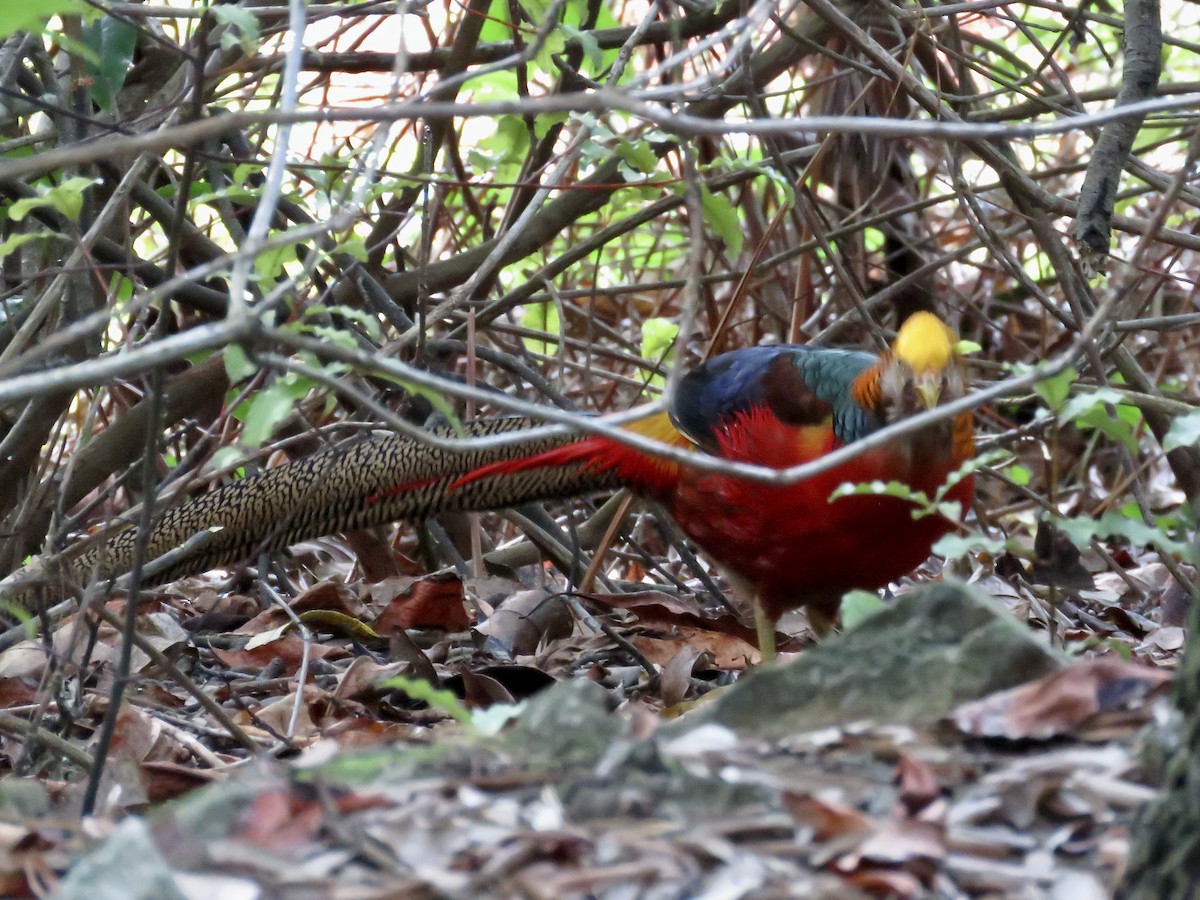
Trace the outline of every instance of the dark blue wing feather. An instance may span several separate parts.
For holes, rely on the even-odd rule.
[[[861,352],[793,345],[776,345],[741,349],[720,355],[683,376],[672,398],[670,413],[675,426],[696,444],[711,451],[717,448],[716,434],[726,422],[756,406],[766,406],[783,422],[798,426],[813,426],[830,420],[840,443],[850,443],[881,426],[878,415],[858,405],[851,393],[852,382],[877,360],[876,356]]]

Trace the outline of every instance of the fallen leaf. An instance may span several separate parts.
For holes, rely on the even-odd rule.
[[[509,658],[533,654],[543,638],[552,639],[569,635],[573,626],[573,619],[561,596],[541,588],[513,593],[485,620],[475,625],[473,632],[483,636],[482,649],[494,656]]]
[[[235,669],[260,670],[266,667],[275,659],[279,659],[283,665],[283,674],[294,675],[299,669],[304,650],[304,641],[295,633],[290,632],[272,642],[252,649],[228,650],[214,648],[212,652],[225,666]],[[313,642],[309,647],[309,656],[310,660],[327,658],[334,655],[345,656],[347,651],[343,648],[325,645]]]
[[[937,777],[930,765],[908,753],[900,753],[897,765],[897,779],[902,803],[910,815],[915,815],[939,797],[941,790]]]
[[[692,645],[684,645],[662,670],[660,677],[660,692],[664,705],[668,708],[673,707],[682,702],[690,690],[692,673],[706,652]]]
[[[667,666],[685,647],[709,654],[711,668],[722,670],[738,670],[757,663],[761,658],[756,646],[742,638],[705,629],[679,625],[675,630],[676,636],[672,638],[661,638],[644,635],[634,635],[631,640],[636,649],[650,662],[659,666]]]
[[[391,598],[383,612],[371,623],[374,630],[381,634],[387,634],[394,628],[406,629],[415,628],[438,628],[448,631],[462,631],[469,627],[470,621],[464,603],[465,598],[462,580],[455,574],[438,574],[417,580]],[[402,581],[406,579],[390,579],[380,585],[395,581]],[[371,594],[376,595],[374,588]]]
[[[869,833],[873,827],[871,819],[860,811],[847,805],[822,799],[812,794],[785,791],[782,796],[783,803],[798,825],[812,829],[814,841],[821,842],[853,835]]]
[[[1004,691],[960,706],[955,712],[954,721],[962,732],[976,736],[1042,740],[1075,732],[1095,715],[1140,704],[1165,689],[1173,677],[1169,673],[1148,666],[1109,659],[1088,660],[1062,669],[1034,682]]]

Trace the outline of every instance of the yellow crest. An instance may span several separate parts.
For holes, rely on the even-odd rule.
[[[894,357],[904,363],[911,371],[921,373],[940,372],[949,365],[954,356],[957,337],[953,331],[934,314],[922,311],[914,313],[902,324],[892,348]]]

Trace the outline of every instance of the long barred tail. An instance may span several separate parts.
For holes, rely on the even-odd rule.
[[[144,558],[147,563],[181,546],[198,533],[215,527],[220,529],[195,550],[154,575],[155,584],[245,560],[261,552],[278,550],[302,540],[404,519],[420,519],[447,512],[497,509],[532,501],[568,497],[620,486],[619,473],[590,465],[588,458],[554,462],[553,452],[587,440],[568,435],[497,447],[452,452],[394,434],[337,447],[222,487],[165,511],[152,528]],[[0,582],[0,604],[35,612],[66,594],[69,586],[118,577],[131,569],[137,535],[133,525],[96,540],[89,540],[52,559],[38,560]],[[467,437],[489,436],[531,428],[534,422],[509,417],[467,424]],[[540,458],[542,462],[510,472],[502,470],[505,463]],[[454,432],[438,430],[440,436],[454,436]]]

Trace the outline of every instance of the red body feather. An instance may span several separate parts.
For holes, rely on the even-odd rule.
[[[914,519],[915,504],[899,498],[868,493],[829,499],[841,484],[898,481],[931,498],[974,451],[971,414],[965,412],[952,421],[908,434],[805,481],[784,486],[706,472],[652,456],[598,435],[524,460],[500,462],[469,473],[459,484],[483,477],[564,466],[616,473],[618,482],[665,505],[682,530],[712,558],[741,589],[755,597],[760,612],[773,620],[789,609],[806,606],[819,628],[833,621],[841,595],[850,589],[877,589],[911,571],[929,555],[932,544],[955,525],[937,514]],[[658,413],[623,426],[634,432],[725,459],[780,469],[811,462],[884,425],[890,416],[901,417],[936,402],[941,388],[963,389],[948,328],[929,314],[917,314],[904,325],[893,350],[876,359],[862,353],[794,347],[751,348],[715,358],[683,378],[672,399],[672,414]],[[974,478],[966,477],[947,493],[965,512],[974,498]]]
[[[927,558],[932,544],[954,526],[940,515],[913,520],[914,504],[894,497],[871,495],[846,496],[830,502],[830,495],[844,482],[901,481],[932,498],[951,472],[970,456],[971,447],[962,447],[938,465],[904,452],[908,444],[877,448],[814,478],[783,487],[725,475],[704,473],[652,457],[605,437],[589,437],[571,445],[523,460],[495,464],[469,474],[462,483],[482,477],[566,465],[617,471],[628,488],[664,503],[683,531],[729,573],[754,591],[765,612],[773,618],[802,605],[824,610],[831,617],[842,594],[854,588],[877,589],[908,573]],[[718,435],[721,457],[782,469],[814,460],[841,446],[830,426],[793,426],[782,422],[762,406],[731,419]],[[966,512],[974,496],[974,479],[968,476],[948,493]],[[670,424],[665,415],[633,425],[634,430],[663,437]],[[688,446],[686,439],[671,429],[676,445]]]

